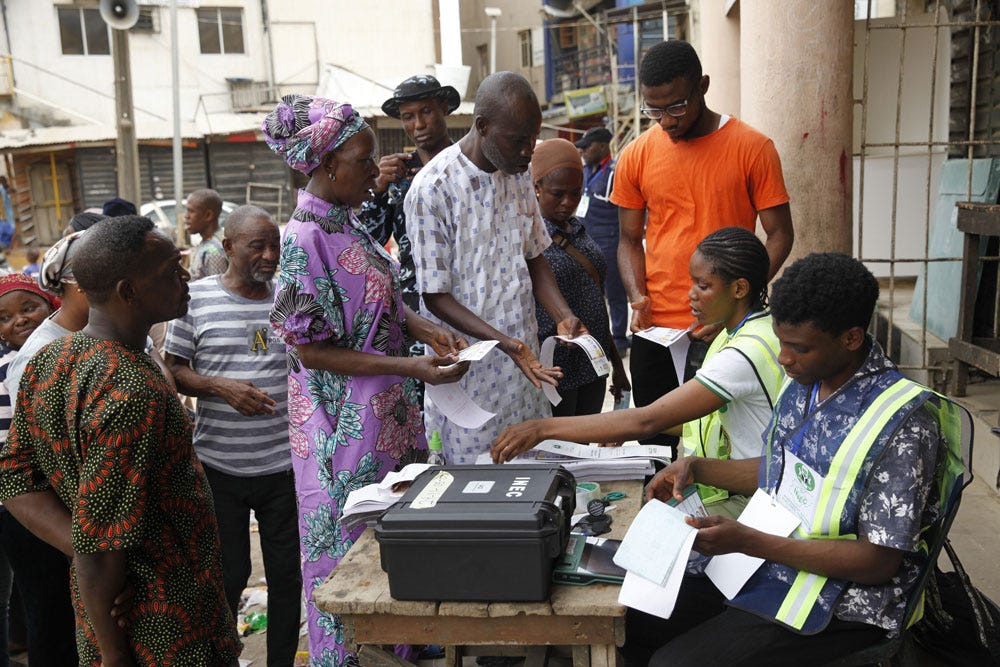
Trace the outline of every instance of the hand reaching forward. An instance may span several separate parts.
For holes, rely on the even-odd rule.
[[[534,386],[540,389],[542,382],[558,387],[558,381],[563,375],[560,367],[543,367],[528,346],[521,341],[513,338],[500,342],[500,349],[509,356]]]
[[[491,448],[491,456],[494,463],[504,463],[514,458],[518,455],[530,449],[544,439],[541,429],[542,420],[530,420],[522,423],[509,426],[493,441]]]

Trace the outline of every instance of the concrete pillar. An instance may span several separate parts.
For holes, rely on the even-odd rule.
[[[853,3],[846,0],[818,2],[810,0],[755,1],[741,3],[741,118],[773,139],[781,158],[786,186],[789,192],[796,237],[790,260],[818,251],[852,252],[852,137]]]
[[[710,75],[710,85],[706,98],[707,107],[717,112],[734,115],[740,115],[740,3],[733,4],[728,0],[702,0],[697,6],[697,11],[692,28],[691,41],[699,55],[704,73]],[[731,9],[726,12],[727,5]]]

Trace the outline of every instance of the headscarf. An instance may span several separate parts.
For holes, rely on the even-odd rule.
[[[69,226],[75,232],[84,231],[98,222],[106,218],[107,216],[99,213],[87,212],[86,211],[75,215],[70,219]]]
[[[52,310],[58,309],[60,305],[60,301],[57,297],[42,290],[37,282],[32,278],[22,273],[7,274],[9,275],[0,276],[0,297],[10,292],[20,290],[29,292],[41,297],[51,306]]]
[[[79,231],[62,238],[46,251],[41,263],[38,279],[41,288],[50,293],[60,296],[64,293],[63,282],[67,280],[75,280],[72,269],[70,248],[75,241],[84,235],[86,231]]]
[[[320,164],[326,155],[337,148],[368,125],[353,108],[350,104],[342,104],[328,99],[306,95],[293,94],[284,96],[279,104],[267,115],[262,124],[266,143],[294,169],[308,175]]]
[[[579,151],[570,141],[561,138],[547,139],[536,146],[532,155],[531,164],[532,180],[536,183],[542,180],[546,175],[560,168],[571,168],[583,172],[583,166]]]

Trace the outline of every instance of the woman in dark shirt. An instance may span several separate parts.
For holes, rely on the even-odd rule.
[[[541,213],[553,243],[543,252],[555,275],[559,288],[570,307],[600,344],[612,363],[610,392],[617,402],[631,387],[621,359],[612,341],[603,287],[607,268],[601,249],[587,233],[575,216],[583,191],[583,166],[577,149],[568,140],[550,138],[537,146],[532,157],[532,172]],[[553,416],[571,416],[600,413],[603,403],[607,377],[598,377],[584,351],[575,345],[556,347],[554,363],[565,373],[557,388],[562,400],[553,410]],[[556,325],[542,306],[535,304],[540,343],[556,333]]]

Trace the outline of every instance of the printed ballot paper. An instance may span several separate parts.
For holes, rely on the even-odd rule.
[[[652,499],[639,512],[617,551],[613,562],[628,570],[618,599],[621,604],[667,619],[672,613],[697,532],[684,521],[685,516],[706,516],[705,508],[694,502],[698,494],[692,486],[685,490],[685,499],[675,507]],[[789,536],[798,525],[800,520],[759,488],[737,520],[742,524],[772,535]],[[712,557],[704,572],[717,588],[729,599],[733,599],[764,561],[739,552]]]
[[[482,408],[471,399],[462,388],[459,382],[441,385],[426,385],[426,392],[436,406],[450,421],[466,429],[475,429],[480,427],[497,414]],[[478,361],[485,357],[500,342],[495,340],[479,341],[460,351],[457,355],[459,362],[466,361],[473,362]]]
[[[789,536],[800,523],[799,519],[788,510],[772,499],[768,493],[758,488],[738,519],[740,523],[765,533],[785,537]],[[728,599],[732,599],[763,563],[763,559],[749,556],[741,553],[731,553],[713,557],[705,569],[705,573]]]
[[[612,371],[612,364],[600,344],[593,336],[587,334],[572,338],[565,336],[552,336],[546,339],[541,345],[539,361],[544,366],[549,367],[553,366],[555,347],[560,340],[580,347],[588,357],[597,376],[601,377],[606,376]],[[546,396],[553,405],[557,405],[563,400],[554,386],[543,383],[542,388]]]
[[[664,618],[669,618],[673,611],[682,581],[688,559],[697,531],[684,522],[685,514],[673,507],[654,499],[645,504],[633,521],[614,558],[614,562],[627,570],[618,601],[622,604],[644,612]]]
[[[683,384],[686,358],[690,342],[685,329],[676,329],[664,327],[651,327],[635,334],[636,335],[668,348],[670,350],[676,376],[679,384]]]

